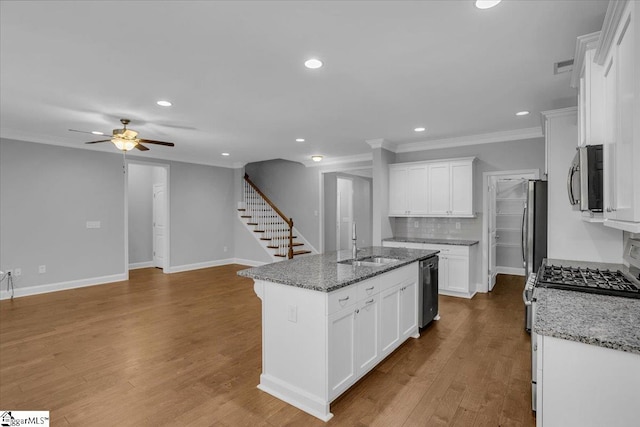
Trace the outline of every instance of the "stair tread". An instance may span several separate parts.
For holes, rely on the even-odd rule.
[[[299,246],[303,246],[304,244],[305,243],[298,242],[294,242],[292,246],[294,247]],[[278,246],[270,245],[266,246],[271,249],[276,249],[280,247]]]
[[[252,218],[252,216],[250,215],[241,215],[241,218]]]
[[[274,240],[274,238],[266,238],[262,237],[261,239],[260,237],[260,240],[264,240],[266,241],[270,240]],[[295,239],[298,236],[293,236],[291,237]],[[284,236],[277,236],[280,237],[286,237]],[[290,236],[286,236],[287,238]]]
[[[308,250],[301,250],[299,251],[293,251],[293,256],[307,254],[312,252]],[[277,254],[274,256],[281,257],[286,257],[289,255],[285,255]]]
[[[243,208],[239,208],[236,210],[241,211],[245,211],[247,210]]]

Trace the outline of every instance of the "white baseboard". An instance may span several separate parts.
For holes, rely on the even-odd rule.
[[[505,274],[512,275],[525,276],[525,269],[523,268],[503,267],[496,267],[496,270],[497,274]]]
[[[146,262],[130,263],[129,266],[129,270],[154,267],[155,266],[153,261],[148,261]]]
[[[233,258],[234,264],[238,264],[245,265],[252,267],[256,267],[268,264],[267,262],[256,261],[245,259],[237,258]],[[284,260],[287,258],[281,258]]]
[[[127,273],[76,280],[56,283],[25,287],[16,287],[14,293],[14,298],[59,291],[85,287],[128,280],[127,279]],[[8,299],[11,297],[10,292],[5,289],[0,291],[0,300],[4,299]]]
[[[168,268],[168,273],[175,273],[188,271],[219,266],[235,263],[233,258],[229,258],[227,259],[215,260],[197,263],[183,265],[177,266],[172,266]]]

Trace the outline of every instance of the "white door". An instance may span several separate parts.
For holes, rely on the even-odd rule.
[[[411,215],[421,215],[428,214],[428,193],[427,189],[428,177],[428,165],[412,166],[408,170],[407,180],[405,184],[407,195],[407,209]]]
[[[351,179],[337,177],[337,181],[336,232],[336,250],[340,250],[351,249],[352,245],[353,203],[353,183]]]
[[[417,292],[417,282],[413,280],[411,282],[403,284],[401,287],[400,302],[401,300],[400,309],[400,329],[402,340],[408,336],[412,335],[418,326],[418,306],[417,301],[418,297]]]
[[[379,295],[375,295],[368,298],[363,302],[358,304],[356,316],[356,361],[358,376],[370,370],[380,359],[379,333],[380,317],[380,312]]]
[[[449,163],[436,163],[428,166],[428,175],[429,213],[435,215],[448,215],[450,212],[450,167]]]
[[[165,266],[165,256],[166,222],[166,188],[164,184],[153,184],[153,261],[155,267],[164,268]]]
[[[408,176],[408,168],[404,167],[389,167],[389,215],[406,215],[408,210],[407,198]]]
[[[453,291],[464,293],[468,293],[470,288],[468,280],[469,278],[469,260],[468,256],[451,255],[447,255],[447,271],[448,285],[447,289]]]
[[[473,202],[472,173],[472,162],[467,161],[463,162],[451,162],[450,167],[451,206],[450,213],[454,215],[472,215],[473,211],[472,200]]]
[[[356,377],[355,348],[355,330],[356,326],[355,317],[356,317],[355,308],[349,307],[330,315],[329,320],[329,392],[330,398],[337,396],[354,382]]]
[[[380,293],[381,327],[381,352],[384,357],[399,345],[400,339],[400,287],[399,285]]]
[[[489,227],[488,231],[489,241],[489,276],[488,283],[489,291],[491,291],[495,285],[497,273],[496,262],[497,242],[498,238],[496,226],[496,177],[489,177],[489,188],[488,213]]]

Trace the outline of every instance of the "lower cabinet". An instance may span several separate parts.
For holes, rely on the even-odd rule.
[[[354,308],[347,308],[331,315],[328,320],[329,330],[329,346],[331,350],[329,353],[329,365],[331,368],[329,371],[329,395],[332,397],[339,395],[355,381],[356,375],[356,314]]]
[[[400,247],[416,249],[437,250],[441,252],[438,255],[439,259],[438,266],[438,288],[439,294],[468,298],[472,298],[476,291],[476,283],[475,278],[476,274],[477,244],[469,246],[460,245],[438,244],[413,243],[390,241],[385,241],[382,246],[389,247]]]

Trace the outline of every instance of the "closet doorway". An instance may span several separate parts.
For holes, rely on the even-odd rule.
[[[507,274],[524,276],[525,272],[523,267],[524,257],[522,242],[524,207],[526,200],[527,180],[538,179],[539,171],[535,170],[527,171],[507,171],[484,173],[484,179],[486,184],[484,201],[485,207],[483,239],[485,243],[483,249],[483,271],[487,273],[483,281],[487,291],[491,291],[496,282],[496,274]]]

